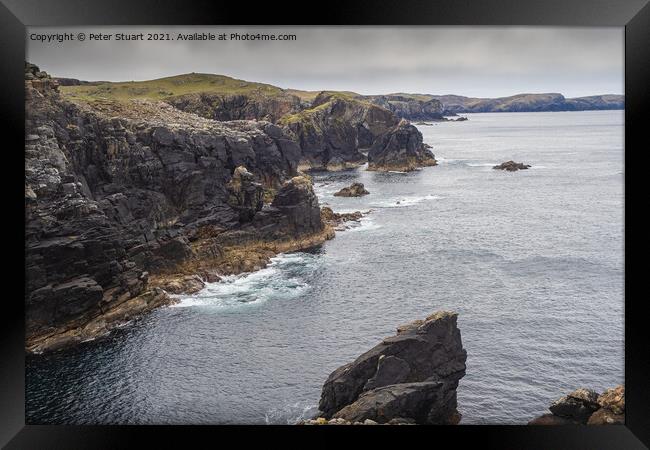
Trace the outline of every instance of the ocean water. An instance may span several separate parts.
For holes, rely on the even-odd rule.
[[[419,126],[426,142],[432,146],[440,165],[411,173],[375,173],[362,170],[314,174],[315,186],[321,202],[340,212],[373,209],[359,224],[314,251],[279,255],[266,269],[247,275],[230,277],[182,300],[177,306],[157,310],[101,341],[86,343],[75,349],[27,358],[27,423],[124,424],[188,424],[293,423],[316,412],[322,384],[331,372],[394,333],[397,326],[442,309],[457,310],[464,347],[467,351],[467,373],[457,389],[462,424],[522,424],[542,413],[553,400],[580,386],[601,391],[624,381],[623,111],[467,114],[470,121]],[[354,181],[363,182],[371,194],[361,198],[335,198],[332,193]],[[513,173],[491,170],[491,166],[511,159],[533,165],[531,169]]]

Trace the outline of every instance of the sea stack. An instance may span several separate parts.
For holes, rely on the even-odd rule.
[[[428,145],[423,143],[422,135],[419,130],[404,118],[393,129],[378,138],[373,144],[368,153],[368,166],[367,170],[374,171],[395,171],[406,172],[415,170],[420,167],[431,166],[437,165],[435,158]]]
[[[330,374],[323,387],[319,406],[320,418],[305,423],[376,423],[457,424],[461,417],[457,409],[456,391],[459,381],[465,374],[466,351],[462,347],[460,331],[457,327],[457,313],[442,311],[431,315],[424,320],[420,320],[398,327],[396,335],[386,338],[382,342],[353,361],[340,367]]]

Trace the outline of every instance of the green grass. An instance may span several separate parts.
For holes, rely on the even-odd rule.
[[[192,73],[146,81],[116,82],[107,82],[96,85],[62,86],[59,89],[65,96],[82,101],[90,101],[98,99],[120,100],[141,99],[161,100],[193,93],[210,93],[228,95],[239,95],[243,94],[273,97],[285,93],[283,89],[267,84],[244,81],[221,75]]]

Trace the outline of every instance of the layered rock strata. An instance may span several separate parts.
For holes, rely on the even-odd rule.
[[[437,165],[435,158],[428,145],[423,143],[422,136],[418,129],[403,118],[393,129],[378,138],[373,144],[368,153],[368,170],[375,171],[393,171],[406,172],[415,170],[420,167],[433,166]]]
[[[378,423],[457,424],[461,417],[457,409],[456,390],[459,381],[465,374],[466,351],[462,347],[460,331],[457,327],[457,314],[443,311],[398,328],[396,335],[385,339],[379,344],[350,363],[343,365],[330,374],[323,387],[319,407],[321,420],[339,419],[351,423],[362,423],[368,420]]]
[[[301,149],[281,128],[268,122],[239,121],[218,122],[180,111],[167,104],[148,100],[72,102],[60,97],[57,82],[33,65],[25,65],[26,112],[25,181],[26,234],[26,301],[27,349],[35,352],[62,347],[98,336],[148,310],[175,301],[165,293],[194,292],[203,280],[216,280],[222,274],[253,270],[278,252],[307,248],[333,237],[333,229],[321,220],[319,204],[308,179],[296,178]],[[260,202],[260,189],[277,191],[271,205]]]
[[[398,121],[397,117],[389,111],[376,105],[339,94],[323,92],[316,97],[309,109],[281,118],[278,123],[294,136],[302,151],[300,170],[327,170],[334,171],[357,167],[365,163],[366,159],[364,152],[368,150],[376,139],[393,128]]]

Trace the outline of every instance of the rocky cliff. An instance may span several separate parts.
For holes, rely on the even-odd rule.
[[[419,167],[429,166],[433,166],[437,164],[435,158],[428,145],[423,143],[423,139],[421,134],[416,128],[403,118],[397,125],[390,130],[379,137],[373,144],[368,153],[368,170],[375,171],[399,171],[406,172],[414,170]]]
[[[231,274],[261,266],[276,252],[316,245],[333,236],[333,231],[320,221],[320,209],[308,179],[294,178],[301,153],[298,145],[277,126],[263,121],[218,122],[180,111],[165,103],[149,100],[97,100],[75,103],[61,97],[57,82],[33,65],[25,65],[26,108],[25,185],[26,221],[26,302],[27,348],[32,351],[51,349],[92,338],[145,311],[172,301],[161,288],[183,276],[196,275],[217,277],[219,269]],[[263,206],[255,193],[266,188],[278,191],[271,205]]]
[[[349,423],[362,423],[368,420],[379,423],[457,424],[461,416],[457,410],[456,391],[459,381],[465,374],[466,351],[462,347],[460,332],[457,326],[457,314],[450,312],[438,312],[426,318],[399,327],[396,335],[385,339],[379,344],[353,361],[338,368],[329,376],[323,387],[319,408],[322,422],[332,419]]]
[[[389,111],[374,104],[337,93],[322,92],[315,99],[310,108],[295,114],[285,116],[277,122],[294,136],[302,150],[301,169],[339,170],[358,166],[366,162],[366,157],[363,152],[368,150],[377,137],[392,129],[398,122],[397,117]]]
[[[364,98],[392,112],[398,117],[410,120],[437,121],[444,119],[444,109],[442,103],[436,99],[421,99],[413,96],[405,95],[380,95],[376,96],[365,96]]]
[[[202,117],[220,121],[243,120],[262,120],[275,122],[285,115],[298,112],[307,106],[296,96],[284,93],[266,96],[262,95],[238,94],[195,93],[168,98],[164,100],[178,109],[196,114]]]

